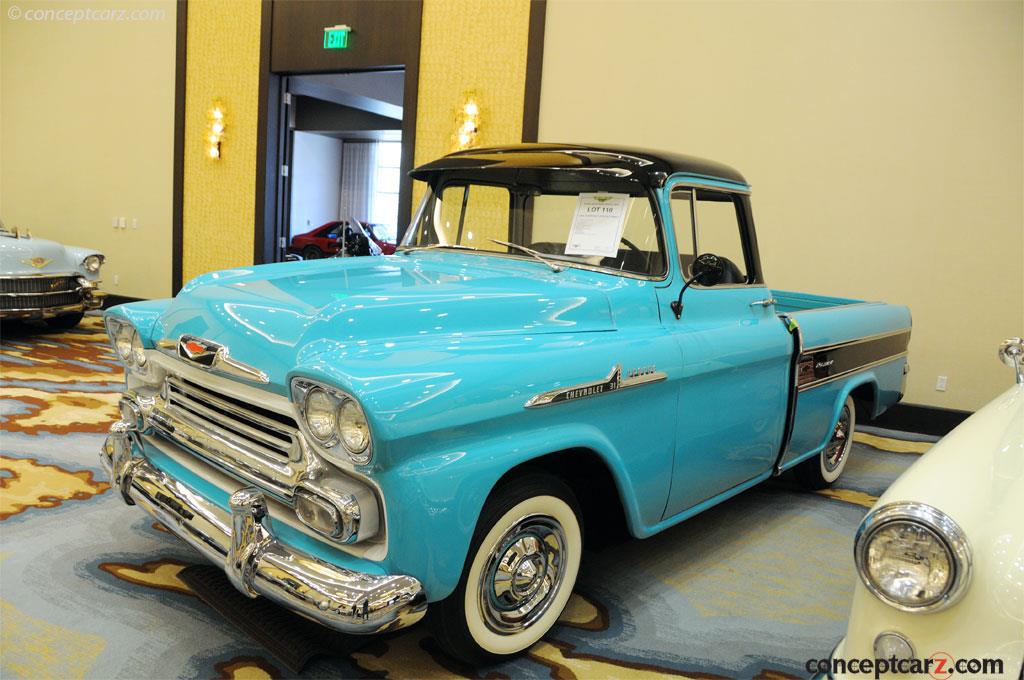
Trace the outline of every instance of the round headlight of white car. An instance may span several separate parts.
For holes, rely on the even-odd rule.
[[[366,460],[359,460],[360,456],[366,452],[370,442],[370,434],[366,419],[359,405],[351,399],[345,399],[338,410],[338,430],[343,444],[355,462],[366,462]]]
[[[959,526],[944,513],[927,505],[916,503],[894,503],[875,510],[866,517],[858,530],[855,545],[856,567],[863,583],[875,596],[894,607],[906,611],[933,611],[950,606],[963,594],[970,577],[971,555],[966,538]]]
[[[88,256],[83,260],[82,265],[84,269],[91,273],[95,273],[99,271],[102,264],[103,264],[103,260],[102,256],[94,254]]]
[[[323,389],[319,387],[313,387],[307,392],[304,403],[304,415],[308,429],[313,436],[322,443],[329,442],[336,437],[337,409],[335,400]]]

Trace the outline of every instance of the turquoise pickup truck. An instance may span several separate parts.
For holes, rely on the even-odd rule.
[[[623,525],[637,538],[648,537],[786,470],[811,489],[834,483],[846,464],[856,419],[876,416],[903,397],[911,319],[907,307],[773,290],[762,275],[746,180],[726,165],[669,153],[550,144],[480,149],[452,154],[413,170],[427,192],[395,255],[283,263],[208,273],[188,283],[176,298],[120,305],[106,312],[107,331],[127,370],[125,395],[100,457],[127,504],[140,506],[222,568],[241,592],[269,599],[342,632],[375,633],[411,625],[428,613],[439,642],[454,656],[479,664],[522,651],[550,630],[571,595],[586,540]]]

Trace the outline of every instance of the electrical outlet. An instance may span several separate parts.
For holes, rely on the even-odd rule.
[[[118,228],[123,229],[127,228],[126,227],[126,218],[124,217],[118,217],[117,222],[118,220]]]
[[[114,274],[113,277],[113,281],[114,285],[119,285],[119,274]]]
[[[132,229],[138,229],[138,218],[134,217],[131,220],[131,225]]]
[[[112,219],[112,227],[116,229],[118,228],[118,219],[115,215]]]
[[[947,389],[947,384],[948,380],[947,376],[940,375],[939,377],[938,375],[935,389],[938,391],[945,392]]]

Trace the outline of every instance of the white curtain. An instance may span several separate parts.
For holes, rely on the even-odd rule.
[[[339,210],[341,219],[353,218],[365,221],[369,221],[375,183],[377,142],[345,142],[342,154],[342,171]]]

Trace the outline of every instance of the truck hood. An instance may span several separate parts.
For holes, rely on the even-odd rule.
[[[587,279],[588,272],[552,272],[538,263],[497,257],[430,252],[381,257],[347,258],[285,263],[211,273],[189,283],[163,313],[152,332],[152,341],[190,333],[228,346],[231,356],[267,370],[267,365],[290,368],[313,361],[319,353],[340,344],[393,347],[413,340],[418,346],[433,338],[605,331],[615,330],[609,300],[599,282]]]

